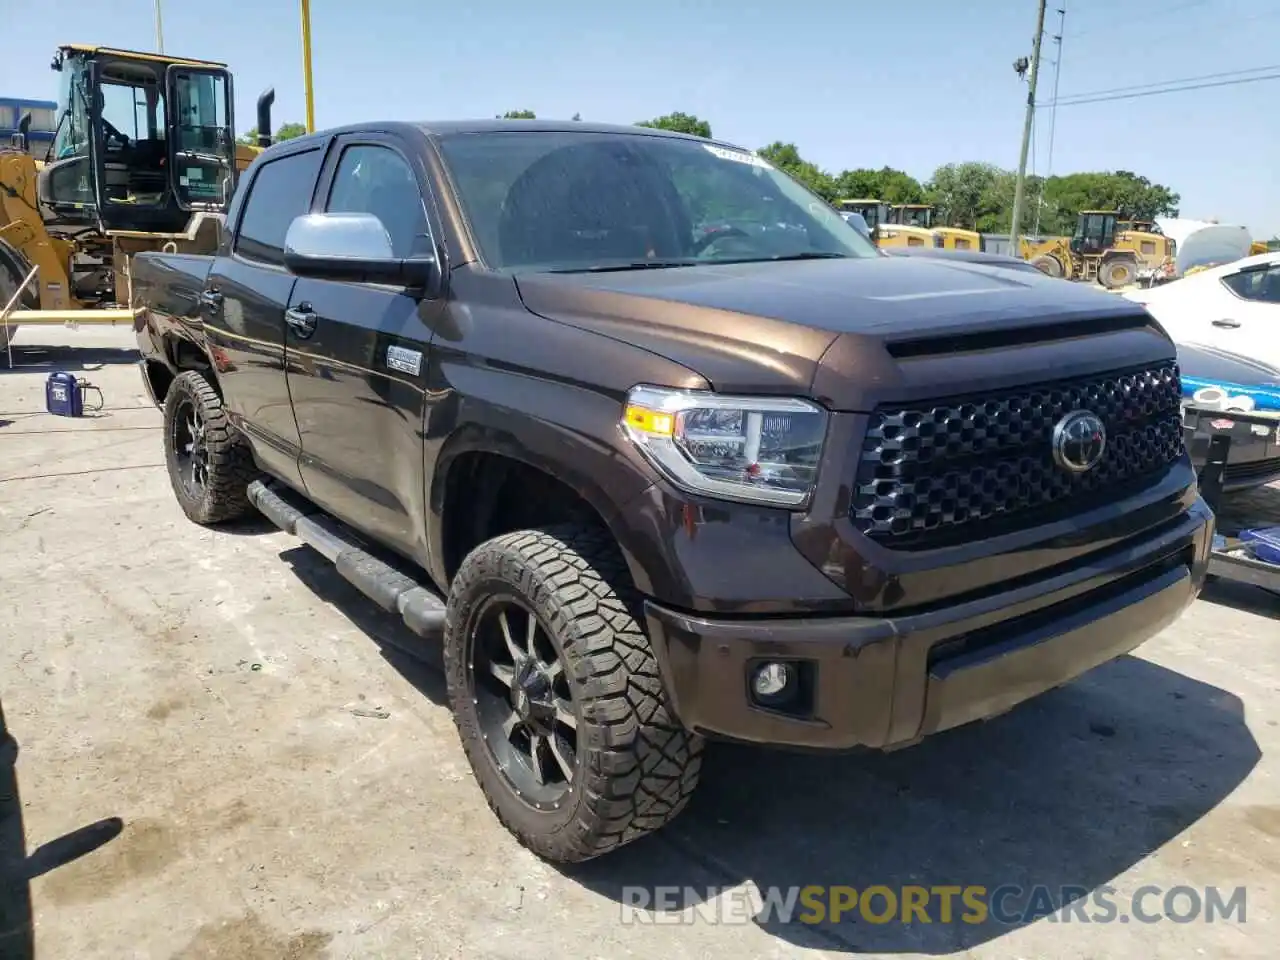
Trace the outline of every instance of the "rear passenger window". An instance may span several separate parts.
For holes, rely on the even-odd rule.
[[[284,240],[293,219],[309,212],[312,194],[322,160],[322,151],[315,149],[266,162],[255,174],[241,219],[234,250],[243,257],[275,264],[283,263]]]
[[[377,216],[387,230],[395,258],[407,258],[431,252],[430,235],[419,186],[407,161],[396,150],[372,144],[355,144],[345,148],[334,176],[326,211],[333,213],[365,213]]]

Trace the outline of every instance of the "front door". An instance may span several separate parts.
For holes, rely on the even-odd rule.
[[[1275,367],[1280,367],[1280,262],[1249,267],[1222,277],[1220,282],[1230,293],[1225,297],[1219,294],[1211,310],[1207,310],[1203,322],[1209,324],[1205,339],[1214,346],[1258,360]]]
[[[179,209],[223,211],[229,202],[234,185],[234,135],[232,78],[224,68],[197,68],[175,63],[167,68],[166,81],[169,134],[167,145],[170,187]]]
[[[302,152],[291,153],[259,165],[249,182],[232,249],[217,257],[202,295],[202,311],[211,358],[228,404],[228,412],[249,438],[264,467],[301,490],[299,433],[290,404],[285,373],[285,312],[297,279],[283,265],[284,238],[291,220],[309,211],[324,152],[318,146]]]
[[[299,278],[290,296],[288,320],[288,381],[302,446],[301,473],[312,497],[340,519],[417,559],[426,558],[423,459],[424,390],[431,331],[419,313],[436,307],[394,286]],[[390,237],[394,256],[405,258],[433,251],[432,233],[423,200],[426,180],[399,141],[389,137],[353,135],[339,139],[331,152],[315,207],[326,212],[369,213],[380,218]]]

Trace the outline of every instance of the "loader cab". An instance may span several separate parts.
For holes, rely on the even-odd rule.
[[[934,208],[928,205],[916,204],[899,204],[890,208],[889,219],[892,224],[910,227],[917,227],[928,230],[933,228],[934,222]]]
[[[236,172],[232,109],[232,79],[224,65],[107,48],[67,45],[59,48],[51,65],[61,76],[57,130],[39,178],[39,197],[44,218],[50,223],[97,227],[102,231],[182,232],[194,211],[225,212],[234,186]]]
[[[836,202],[837,209],[842,213],[854,213],[860,215],[868,228],[871,238],[878,237],[878,228],[889,221],[890,208],[887,203],[873,199],[843,199]]]
[[[1117,229],[1117,214],[1113,211],[1081,211],[1078,216],[1076,230],[1070,242],[1070,250],[1079,255],[1098,255],[1114,246]]]

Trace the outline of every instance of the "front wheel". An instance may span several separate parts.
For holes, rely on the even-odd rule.
[[[163,409],[166,463],[172,488],[181,507],[191,521],[205,525],[241,518],[254,511],[247,497],[247,486],[257,475],[251,452],[244,438],[229,421],[220,396],[200,371],[185,371],[175,378],[166,394]]]
[[[447,685],[455,723],[477,781],[496,816],[523,845],[550,861],[569,863],[595,858],[664,826],[682,812],[699,779],[703,740],[685,730],[672,714],[651,645],[624,598],[629,599],[625,566],[607,532],[589,525],[572,525],[502,535],[479,546],[466,557],[450,589],[444,644]]]
[[[1109,261],[1103,264],[1099,270],[1098,277],[1101,284],[1108,289],[1113,290],[1133,283],[1137,274],[1135,263],[1122,259]]]
[[[1050,255],[1040,255],[1030,262],[1038,270],[1049,277],[1059,279],[1064,277],[1065,271],[1062,263],[1057,257]]]

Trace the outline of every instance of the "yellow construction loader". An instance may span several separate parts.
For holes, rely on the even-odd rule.
[[[1116,211],[1089,210],[1079,212],[1075,234],[1070,237],[1053,237],[1037,241],[1022,238],[1019,254],[1048,276],[1073,280],[1098,282],[1108,289],[1116,289],[1136,282],[1141,271],[1169,269],[1176,251],[1174,241],[1160,233],[1157,227],[1149,221],[1121,220]]]
[[[929,205],[913,204],[896,204],[889,207],[887,224],[882,228],[878,240],[880,247],[913,247],[922,246],[933,247],[940,246],[939,239],[932,228],[933,224],[934,210]]]
[[[932,245],[938,248],[964,250],[982,250],[984,246],[981,235],[977,231],[944,225],[937,222],[936,207],[926,204],[901,204],[890,207],[889,221],[894,232],[901,231],[906,242],[897,245],[915,246],[926,245],[926,238],[919,231],[930,231]]]
[[[838,205],[841,210],[860,213],[872,229],[872,237],[880,247],[908,247],[925,246],[949,249],[983,249],[982,237],[978,232],[961,228],[937,225],[935,221],[936,211],[931,204],[901,204],[893,205],[874,199],[840,200]]]
[[[181,252],[212,252],[239,175],[270,141],[261,135],[257,147],[237,143],[234,126],[232,77],[225,64],[96,46],[68,44],[57,48],[51,67],[60,74],[59,119],[49,154],[40,162],[26,152],[27,117],[19,124],[18,144],[0,146],[0,349],[17,325],[130,322],[129,258],[136,252],[160,248]],[[273,91],[268,90],[258,100],[258,130],[269,131]]]
[[[890,205],[879,199],[863,199],[844,199],[837,201],[836,206],[840,212],[859,214],[866,223],[873,241],[879,242],[879,231],[882,225],[888,221]]]

